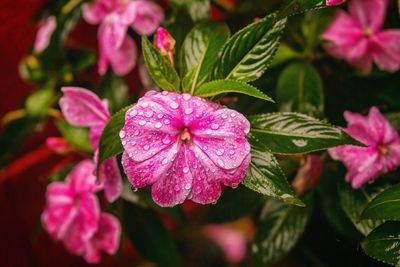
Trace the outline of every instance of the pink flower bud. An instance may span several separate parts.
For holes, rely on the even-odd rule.
[[[323,164],[321,159],[319,156],[311,154],[307,156],[303,162],[302,161],[300,167],[295,178],[292,183],[293,188],[297,195],[301,196],[302,195],[311,189],[315,188],[318,184],[323,170]]]
[[[171,36],[167,30],[161,27],[159,27],[156,32],[156,34],[154,40],[154,45],[157,50],[163,55],[167,57],[170,63],[173,65],[173,57],[175,50],[175,43],[176,43],[175,39]]]
[[[59,154],[67,154],[69,150],[69,146],[67,142],[64,138],[56,137],[48,137],[46,140],[46,144],[48,148]]]
[[[347,0],[327,0],[326,3],[327,6],[334,6],[342,4]]]

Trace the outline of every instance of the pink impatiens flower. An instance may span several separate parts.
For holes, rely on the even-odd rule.
[[[246,118],[238,112],[189,94],[183,94],[151,91],[139,100],[138,104],[128,110],[125,117],[125,124],[120,133],[121,140],[125,150],[122,159],[122,165],[132,185],[138,189],[152,184],[152,196],[154,201],[161,206],[172,206],[182,203],[187,198],[198,203],[205,204],[217,201],[221,193],[221,184],[226,186],[235,187],[244,179],[250,160],[250,146],[246,138],[250,125]]]
[[[339,5],[345,2],[347,0],[326,0],[326,5],[329,6],[334,6]]]
[[[59,103],[63,114],[66,120],[72,125],[83,127],[88,127],[90,130],[90,141],[94,149],[98,150],[99,140],[102,132],[107,123],[110,118],[107,102],[99,99],[97,95],[86,89],[73,87],[64,87],[62,90],[64,94]],[[109,202],[113,202],[119,197],[122,192],[122,180],[117,163],[116,158],[111,158],[103,163],[100,167],[99,172],[99,177],[104,189],[105,196]],[[97,151],[95,154],[95,163],[97,160]]]
[[[97,263],[100,259],[100,252],[103,251],[109,254],[114,254],[118,246],[120,231],[119,221],[113,216],[105,213],[101,214],[98,201],[95,193],[98,189],[96,182],[96,178],[93,174],[95,170],[94,164],[88,160],[84,160],[75,167],[64,182],[54,182],[48,186],[46,194],[46,205],[41,217],[42,223],[45,229],[54,239],[62,241],[64,246],[70,253],[84,256],[89,263]]]
[[[53,16],[49,16],[51,17],[46,18],[40,26],[40,27],[36,35],[36,39],[35,39],[33,51],[38,54],[44,51],[48,46],[52,35],[57,26],[56,18]]]
[[[382,30],[386,14],[387,0],[352,0],[349,4],[349,12],[339,11],[336,17],[328,29],[321,37],[329,42],[325,47],[328,53],[334,56],[345,60],[358,69],[366,73],[370,72],[372,67],[372,62],[376,63],[379,69],[392,72],[397,71],[400,67],[400,30]]]
[[[400,164],[400,138],[396,130],[385,118],[376,107],[371,107],[368,117],[364,117],[357,113],[345,112],[344,114],[345,118],[348,122],[348,126],[344,131],[368,147],[361,147],[349,145],[342,146],[335,148],[329,150],[329,155],[334,159],[343,161],[348,170],[346,180],[351,183],[353,188],[359,188],[368,182],[372,182],[380,176],[390,171],[394,171]]]
[[[99,49],[99,73],[104,76],[110,64],[115,73],[122,76],[130,72],[136,64],[137,54],[137,47],[133,40],[127,33],[130,26],[140,35],[148,35],[152,34],[164,18],[163,11],[161,7],[151,1],[139,0],[132,1],[120,0],[96,0],[92,3],[82,5],[83,18],[90,24],[100,24],[98,33]]]

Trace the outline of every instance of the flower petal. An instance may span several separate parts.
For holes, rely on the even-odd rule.
[[[179,149],[178,153],[175,158],[166,171],[159,174],[159,178],[153,185],[151,189],[152,198],[159,206],[166,207],[171,207],[183,203],[188,196],[191,190],[192,186],[192,181],[193,177],[189,169],[189,165],[187,161],[187,156],[188,150],[187,145],[182,145]]]
[[[101,100],[95,94],[90,91],[83,88],[73,87],[63,87],[62,89],[64,96],[60,99],[59,103],[63,114],[67,121],[71,124],[77,126],[89,127],[98,126],[104,125],[106,121],[110,118],[109,112]]]
[[[95,166],[93,162],[89,160],[84,160],[77,164],[65,180],[71,185],[71,188],[76,195],[83,193],[92,193],[98,191],[98,186],[96,183],[97,179],[95,175]]]
[[[381,113],[376,107],[372,107],[370,110],[368,118],[369,126],[369,130],[372,135],[373,135],[375,140],[377,144],[388,144],[395,141],[399,140],[399,136],[397,131]]]
[[[385,0],[353,0],[349,2],[349,11],[352,16],[357,19],[363,29],[369,28],[375,32],[380,30],[383,24],[386,15],[387,1]]]
[[[99,174],[99,178],[103,186],[105,196],[107,200],[111,203],[115,201],[121,194],[123,189],[122,178],[118,166],[116,158],[115,157],[105,161],[100,167]]]
[[[382,32],[378,33],[371,38],[371,41],[373,45],[372,51],[373,58],[379,69],[384,70],[391,72],[394,72],[400,69],[400,30],[387,30]]]
[[[41,24],[39,29],[36,35],[36,39],[35,39],[33,51],[36,53],[40,53],[47,48],[50,42],[53,33],[57,26],[57,22],[55,17],[54,16],[50,16]]]

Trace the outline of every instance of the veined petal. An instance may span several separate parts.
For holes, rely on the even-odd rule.
[[[65,180],[70,184],[72,189],[75,195],[78,195],[82,193],[95,192],[98,190],[98,185],[96,184],[95,167],[94,163],[89,160],[84,160],[77,164]]]
[[[60,99],[59,103],[63,114],[67,121],[71,124],[77,126],[89,127],[98,126],[104,125],[106,121],[110,118],[109,112],[101,100],[95,94],[90,91],[83,88],[75,87],[63,87],[62,89],[64,96]]]
[[[361,26],[354,18],[344,11],[338,11],[338,12],[329,27],[321,36],[322,39],[327,40],[333,43],[338,46],[342,46],[357,43],[362,37],[363,39],[363,34]]]
[[[388,144],[395,141],[399,140],[399,136],[397,131],[389,122],[380,112],[376,107],[372,107],[370,110],[368,118],[369,126],[369,130],[374,137],[374,140],[375,138],[377,144]]]
[[[400,30],[387,30],[378,33],[371,38],[372,46],[372,54],[373,58],[379,69],[384,70],[391,72],[394,72],[400,69]]]
[[[382,27],[386,15],[387,1],[385,0],[353,0],[349,2],[349,11],[352,16],[357,19],[363,29],[370,29],[374,32],[379,31]]]
[[[57,22],[55,16],[50,16],[52,17],[49,17],[41,24],[39,29],[36,35],[36,39],[35,39],[33,51],[36,53],[40,53],[47,48],[50,42],[53,33],[57,26]]]
[[[100,167],[99,174],[99,178],[103,187],[104,193],[106,198],[110,203],[115,201],[121,194],[123,189],[122,178],[118,166],[116,158],[115,157],[105,161]]]

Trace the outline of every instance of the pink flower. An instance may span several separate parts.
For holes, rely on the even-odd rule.
[[[217,201],[221,193],[221,185],[236,187],[243,179],[250,161],[250,146],[245,137],[250,128],[249,121],[242,115],[235,111],[197,97],[186,94],[150,91],[137,104],[126,112],[125,123],[120,135],[125,151],[122,158],[122,164],[129,179],[134,187],[139,188],[152,184],[152,196],[155,202],[161,206],[172,206],[182,203],[187,197],[198,203],[205,204]]]
[[[214,224],[216,225],[209,225],[204,228],[204,233],[208,238],[216,243],[222,250],[225,256],[226,260],[232,263],[239,263],[245,258],[247,251],[247,239],[245,235],[241,232],[231,227],[224,225],[220,225]]]
[[[352,0],[349,4],[349,13],[340,10],[328,30],[320,36],[326,40],[331,41],[325,47],[328,53],[334,56],[345,60],[358,69],[366,73],[370,72],[372,67],[372,62],[375,62],[380,69],[392,72],[397,71],[400,67],[400,30],[382,30],[385,17],[387,4],[386,0]]]
[[[167,57],[169,62],[173,65],[174,65],[174,61],[175,45],[176,41],[175,40],[169,33],[165,28],[159,27],[156,32],[156,34],[154,40],[154,45],[157,50],[163,55]]]
[[[47,18],[46,18],[40,26],[40,27],[36,35],[36,39],[35,39],[33,51],[38,54],[44,51],[48,46],[50,42],[51,38],[52,35],[57,26],[56,18],[52,16],[51,16]]]
[[[86,89],[73,87],[63,87],[62,90],[64,94],[59,103],[63,114],[66,120],[72,125],[90,128],[90,140],[94,149],[97,150],[99,143],[100,136],[110,117],[107,102],[99,99],[97,95]],[[122,192],[122,180],[117,163],[116,158],[111,158],[103,163],[99,171],[99,177],[101,182],[104,187],[104,192],[106,197],[109,202],[113,202],[119,197]],[[95,153],[95,161],[97,161],[97,153]]]
[[[345,2],[347,0],[326,0],[326,5],[329,6],[334,6],[339,5]]]
[[[46,140],[46,146],[51,149],[55,152],[59,154],[67,154],[70,150],[69,144],[68,143],[64,138],[56,137],[48,137]]]
[[[49,185],[46,192],[46,205],[41,217],[42,223],[45,229],[54,239],[62,241],[64,246],[70,253],[83,256],[90,263],[96,263],[100,261],[100,252],[103,251],[109,254],[114,254],[118,247],[120,232],[120,228],[118,220],[111,215],[103,213],[101,215],[98,201],[94,193],[99,189],[96,183],[96,178],[93,174],[95,170],[94,164],[88,160],[84,160],[75,167],[64,182],[55,182]]]
[[[121,76],[127,74],[135,67],[137,58],[137,47],[133,40],[128,36],[127,32],[130,26],[139,34],[144,35],[148,35],[152,34],[164,18],[163,9],[153,2],[140,0],[134,1],[112,0],[97,0],[90,4],[85,4],[82,6],[83,16],[86,21],[91,24],[101,24],[98,32],[99,48],[99,73],[104,76],[110,64],[116,74]]]
[[[364,117],[357,113],[345,112],[344,114],[345,118],[348,122],[348,127],[344,130],[350,135],[368,147],[360,147],[349,145],[342,146],[328,150],[333,159],[343,161],[348,170],[346,177],[346,181],[351,182],[353,188],[359,188],[368,182],[372,182],[381,175],[394,170],[400,165],[400,139],[398,134],[394,127],[389,123],[376,107],[371,107],[368,117]]]

